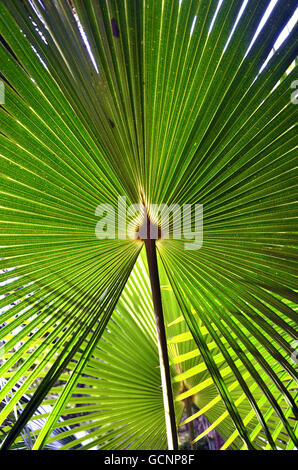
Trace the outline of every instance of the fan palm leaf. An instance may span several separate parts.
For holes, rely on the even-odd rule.
[[[63,439],[80,430],[83,434],[63,447],[70,448],[79,444],[84,448],[163,448],[167,446],[163,399],[158,362],[149,279],[140,239],[119,238],[98,240],[95,233],[100,203],[118,210],[120,195],[130,204],[144,202],[151,218],[154,204],[172,204],[177,206],[201,204],[204,209],[203,246],[197,250],[184,250],[185,239],[161,239],[156,242],[164,313],[167,323],[176,423],[180,422],[184,409],[191,407],[183,422],[190,423],[203,414],[207,417],[211,427],[193,438],[196,442],[216,427],[225,441],[223,448],[291,448],[298,444],[295,436],[297,371],[291,354],[297,337],[296,254],[296,108],[291,98],[297,52],[297,24],[293,24],[286,40],[275,50],[276,39],[295,13],[296,1],[277,2],[262,28],[258,28],[269,4],[263,1],[165,0],[85,1],[3,0],[0,6],[0,48],[1,76],[5,86],[5,102],[0,106],[1,210],[0,341],[4,341],[4,359],[0,371],[5,380],[0,392],[1,409],[0,421],[4,423],[25,394],[31,397],[2,446],[10,447],[40,406],[51,405],[45,424],[37,433],[34,450],[58,439],[53,433],[78,406],[82,415],[67,419],[70,428],[60,434]]]

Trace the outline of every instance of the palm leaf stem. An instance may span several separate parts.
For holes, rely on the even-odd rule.
[[[178,446],[177,429],[175,419],[175,411],[171,383],[171,379],[169,362],[165,329],[163,311],[161,297],[160,283],[158,270],[155,239],[151,239],[149,235],[145,242],[152,296],[156,326],[158,347],[160,362],[160,369],[163,391],[163,396],[167,434],[168,446],[169,450],[178,450]]]
[[[187,430],[189,438],[189,440],[190,450],[194,450],[194,445],[193,441],[195,440],[194,425],[193,421],[191,421],[187,423]],[[184,400],[185,406],[186,417],[188,418],[193,415],[192,408],[192,398],[190,397],[188,397]]]

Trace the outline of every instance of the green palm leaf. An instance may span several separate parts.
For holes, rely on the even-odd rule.
[[[268,5],[259,0],[239,1],[104,0],[36,1],[4,0],[0,5],[0,48],[1,74],[5,87],[5,102],[0,106],[1,208],[0,341],[4,342],[4,359],[0,371],[5,380],[0,391],[0,419],[7,433],[4,449],[21,441],[23,428],[33,421],[40,406],[52,405],[44,426],[37,431],[34,448],[41,448],[58,439],[83,432],[63,448],[165,448],[167,444],[164,409],[150,291],[141,240],[95,238],[98,204],[108,204],[117,211],[119,196],[125,196],[128,204],[144,202],[151,217],[153,213],[152,204],[204,205],[203,246],[198,250],[184,250],[185,239],[161,239],[156,242],[164,313],[167,322],[176,422],[180,423],[184,408],[192,411],[183,421],[190,424],[201,414],[207,417],[211,427],[193,438],[196,442],[215,427],[225,440],[224,448],[292,448],[298,444],[295,436],[297,371],[291,356],[297,336],[295,204],[296,196],[296,108],[290,98],[295,71],[297,23],[277,50],[271,53],[278,37],[295,12],[295,2],[277,2],[263,28],[255,35]],[[25,394],[31,398],[10,431],[6,426],[12,412]],[[68,418],[65,432],[65,418],[78,408],[85,414]]]

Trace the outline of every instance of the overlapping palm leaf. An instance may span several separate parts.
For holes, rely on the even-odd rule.
[[[0,392],[3,400],[16,383],[23,383],[0,414],[4,421],[25,392],[33,395],[5,444],[12,443],[41,403],[51,399],[48,393],[53,392],[53,409],[34,446],[43,447],[71,401],[81,382],[89,387],[86,399],[94,398],[96,417],[86,424],[84,416],[72,420],[93,433],[88,442],[83,435],[83,447],[165,446],[165,434],[159,434],[143,403],[155,410],[162,430],[161,394],[153,391],[158,383],[158,371],[152,371],[152,382],[140,387],[138,396],[145,399],[123,411],[126,390],[117,403],[124,415],[115,423],[113,414],[100,413],[97,395],[104,384],[105,365],[100,360],[100,338],[113,311],[115,322],[112,346],[119,348],[125,322],[133,321],[115,308],[142,247],[141,241],[95,239],[96,207],[103,202],[117,208],[119,194],[132,204],[143,199],[149,204],[204,204],[204,238],[201,250],[184,251],[184,240],[158,240],[158,253],[183,317],[183,331],[190,335],[194,357],[200,360],[194,364],[186,362],[174,381],[187,380],[187,390],[176,401],[192,395],[197,405],[232,447],[294,447],[297,412],[295,400],[297,374],[291,357],[296,330],[295,200],[296,106],[290,101],[293,74],[285,74],[297,55],[296,26],[260,72],[280,32],[294,13],[296,3],[279,1],[253,43],[252,39],[268,5],[265,1],[249,0],[240,19],[241,1],[185,0],[70,1],[4,0],[0,3],[1,71],[5,85],[5,101],[0,110],[1,192],[1,322],[0,339],[5,341],[6,356],[0,372],[8,380]],[[119,305],[128,297],[135,319],[144,310],[136,292],[126,289]],[[148,357],[155,364],[152,333],[148,338]],[[127,430],[120,431],[123,422],[130,419],[135,405],[136,415]],[[148,430],[148,439],[141,437],[142,423]],[[127,363],[127,381],[135,359]],[[115,353],[110,367],[118,367]],[[138,335],[146,327],[139,322],[139,326]],[[82,34],[83,27],[92,55]],[[110,354],[102,347],[103,356]]]

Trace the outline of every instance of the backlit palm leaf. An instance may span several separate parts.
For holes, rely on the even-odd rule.
[[[170,349],[174,384],[178,422],[182,413],[181,401],[191,396],[199,411],[218,429],[230,448],[291,448],[298,443],[295,436],[297,375],[291,355],[297,338],[295,236],[296,169],[296,107],[290,99],[296,67],[290,74],[285,73],[297,56],[297,25],[263,68],[281,31],[295,12],[296,1],[278,2],[256,38],[255,33],[268,5],[265,1],[163,0],[90,1],[3,0],[0,6],[0,32],[3,37],[0,49],[1,72],[5,85],[5,102],[0,109],[1,192],[1,265],[0,294],[1,322],[0,339],[5,342],[5,358],[0,371],[6,381],[0,392],[1,402],[18,383],[18,389],[0,412],[0,420],[4,422],[25,393],[32,397],[3,446],[10,446],[42,403],[54,405],[34,445],[38,449],[52,439],[51,432],[74,403],[93,406],[96,416],[86,421],[84,416],[70,418],[85,433],[78,441],[85,448],[126,448],[162,448],[167,444],[158,369],[149,369],[157,365],[152,320],[147,274],[139,268],[126,286],[143,244],[140,240],[98,240],[95,235],[96,208],[101,202],[117,208],[119,196],[126,196],[128,204],[144,200],[150,211],[150,204],[204,204],[204,236],[201,250],[184,250],[184,240],[162,239],[157,242],[162,283],[171,289],[162,291],[166,318],[170,323],[177,317],[166,311],[170,295],[179,321],[174,323]],[[112,374],[121,362],[125,338],[131,343],[135,336],[149,363],[141,374],[142,358],[131,356],[118,379]],[[72,397],[82,389],[78,384],[87,386],[85,401]],[[181,348],[177,328],[187,335],[187,346]],[[110,410],[113,399],[119,408],[119,418]],[[131,379],[134,401],[129,407],[129,385]],[[113,385],[120,390],[126,382],[128,389],[115,396]],[[113,312],[109,333],[105,328]],[[130,338],[126,323],[133,325]],[[141,373],[131,377],[133,367]]]

